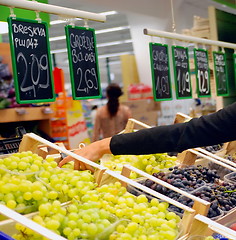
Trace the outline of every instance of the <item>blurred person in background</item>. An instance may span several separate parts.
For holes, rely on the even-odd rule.
[[[107,101],[106,105],[102,106],[97,109],[95,118],[93,134],[92,140],[93,142],[104,138],[110,137],[122,131],[125,127],[129,118],[131,117],[131,112],[128,106],[123,105],[119,103],[119,98],[123,93],[119,85],[115,83],[110,83],[106,89],[106,96],[108,101]]]

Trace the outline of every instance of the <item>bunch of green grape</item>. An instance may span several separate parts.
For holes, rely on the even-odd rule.
[[[127,192],[125,187],[122,187],[120,183],[116,183],[102,186],[86,192],[83,196],[75,198],[72,203],[65,207],[61,206],[59,201],[55,201],[51,203],[42,204],[39,208],[39,214],[34,216],[32,219],[41,225],[70,240],[75,239],[108,239],[112,240],[117,239],[130,240],[128,239],[165,240],[175,240],[179,233],[178,226],[180,219],[175,213],[167,211],[168,204],[163,202],[161,203],[155,198],[149,202],[145,195],[135,196]],[[35,239],[40,240],[44,238],[19,224],[16,228],[20,230],[19,234],[12,236],[16,239],[22,239],[22,234],[27,239]]]
[[[28,213],[37,210],[38,206],[42,203],[47,202],[51,193],[45,186],[44,184],[38,181],[29,181],[25,175],[18,176],[16,175],[11,175],[8,173],[1,178],[0,183],[0,203],[3,204],[12,209],[14,209],[20,213]]]
[[[4,176],[7,172],[13,175],[25,175],[29,180],[33,181],[34,179],[35,174],[43,170],[48,170],[57,167],[57,163],[54,160],[54,158],[50,157],[45,160],[40,156],[31,152],[32,151],[25,151],[27,152],[15,153],[5,158],[0,159],[0,177]]]
[[[61,201],[62,202],[68,201],[74,198],[75,197],[79,197],[86,193],[88,191],[95,188],[97,185],[95,181],[94,177],[90,171],[79,171],[71,169],[65,169],[57,168],[52,170],[42,171],[37,175],[37,179],[42,182],[43,182],[46,187],[47,185],[47,188],[52,190],[53,192],[57,193],[57,195],[53,200],[57,199]]]
[[[71,169],[63,169],[57,168],[57,164],[53,158],[49,157],[45,160],[41,157],[29,151],[27,152],[15,153],[6,158],[0,159],[0,203],[20,213],[24,214],[37,211],[40,205],[49,201],[59,200],[63,202],[70,200],[76,196],[79,196],[96,187],[93,175],[88,171],[84,171],[82,172]]]
[[[98,207],[94,201],[85,206],[81,202],[74,200],[67,206],[61,206],[60,202],[56,200],[55,202],[42,204],[39,208],[39,214],[35,216],[31,219],[41,225],[70,240],[75,239],[94,239],[96,235],[100,234],[112,224],[116,219],[111,213]],[[13,235],[14,239],[21,239],[24,235],[24,239],[43,239],[41,235],[19,224],[16,224],[16,228],[20,233]]]
[[[171,167],[175,166],[177,158],[174,156],[169,156],[166,152],[161,154],[137,155],[121,155],[113,156],[115,155],[110,155],[109,159],[102,161],[102,164],[109,169],[114,171],[121,172],[122,169],[125,164],[129,164],[137,168],[150,174],[157,173],[161,171],[166,171]],[[131,178],[133,179],[138,177],[136,173],[132,172],[131,174]]]

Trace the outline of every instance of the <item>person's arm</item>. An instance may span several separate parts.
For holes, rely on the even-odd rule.
[[[116,135],[112,137],[110,145],[111,152],[115,155],[126,154],[146,154],[170,152],[170,151],[181,152],[186,149],[203,146],[207,146],[230,141],[236,140],[236,103],[235,103],[215,113],[203,116],[202,117],[193,119],[188,122],[164,126],[155,127],[153,128],[140,130],[134,133],[128,133],[120,135]]]
[[[111,138],[107,138],[93,143],[82,149],[75,152],[75,153],[92,161],[97,161],[106,153],[111,153],[115,155],[126,154],[144,154],[161,153],[173,151],[181,152],[184,150],[195,147],[212,145],[229,141],[236,140],[236,103],[235,103],[215,113],[191,120],[186,123],[182,123],[165,126],[154,127],[154,128],[140,130],[136,132],[116,135]],[[60,162],[59,166],[61,166],[68,162],[74,160],[70,156]],[[84,166],[76,166],[75,169],[84,169],[85,165],[81,163]],[[75,164],[80,164],[77,160]]]

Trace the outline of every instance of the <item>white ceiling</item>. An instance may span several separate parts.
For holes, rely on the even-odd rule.
[[[57,5],[80,10],[97,13],[114,10],[118,11],[118,14],[108,16],[105,23],[89,21],[89,26],[97,30],[122,26],[128,26],[129,24],[128,19],[129,15],[136,14],[151,16],[161,19],[167,19],[167,24],[166,29],[170,29],[172,25],[173,16],[177,24],[176,25],[176,29],[178,33],[184,28],[191,28],[193,24],[193,16],[196,15],[206,18],[208,17],[208,6],[212,5],[219,9],[223,9],[225,11],[236,13],[235,9],[226,8],[219,4],[211,0],[172,0],[173,4],[173,9],[174,17],[171,13],[171,0],[121,0],[117,1],[111,0],[66,0],[49,0],[49,4]],[[130,29],[121,31],[101,34],[97,35],[97,44],[131,39]],[[106,47],[99,47],[98,52],[99,56],[118,52],[133,52],[133,47],[132,43],[127,43]],[[62,54],[56,54],[57,66],[65,68],[65,72],[68,68],[67,57],[66,53]],[[64,29],[62,24],[61,24],[50,27],[50,36],[59,36],[64,34]],[[110,65],[111,72],[117,73],[120,72],[120,66],[116,64],[120,58],[109,58],[109,61],[115,63]],[[51,42],[51,49],[61,49],[66,47],[64,39],[63,41]],[[99,59],[101,75],[102,74],[106,75],[106,63],[105,59]],[[51,19],[58,19],[58,16],[52,16]],[[79,21],[78,24],[83,26],[83,21]]]

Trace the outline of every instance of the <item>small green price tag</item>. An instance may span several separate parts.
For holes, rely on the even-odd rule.
[[[209,97],[211,96],[210,77],[210,72],[208,58],[208,54],[207,50],[201,49],[194,49],[195,68],[195,69],[197,88],[198,97]]]
[[[9,35],[11,50],[13,70],[15,90],[16,92],[16,101],[21,104],[28,103],[50,102],[55,101],[54,84],[53,80],[51,59],[48,36],[48,30],[47,23],[38,21],[18,18],[8,18],[9,30]]]
[[[226,60],[225,53],[221,52],[217,52],[215,51],[213,52],[214,66],[215,78],[216,84],[217,96],[228,96],[229,94],[229,90],[228,75],[226,65]]]
[[[86,99],[100,98],[101,96],[100,77],[99,73],[98,60],[97,54],[95,33],[94,29],[90,28],[71,26],[69,25],[65,27],[67,43],[68,55],[70,70],[71,81],[72,89],[72,93],[73,99],[77,100]]]
[[[179,46],[172,46],[172,50],[173,62],[175,81],[176,91],[176,98],[179,99],[183,99],[192,98],[192,91],[190,73],[189,67],[189,63],[188,48],[183,47]]]
[[[149,44],[150,50],[150,56],[152,75],[153,94],[155,101],[170,100],[172,99],[172,90],[170,78],[169,58],[168,49],[168,45],[155,43],[151,43]]]

